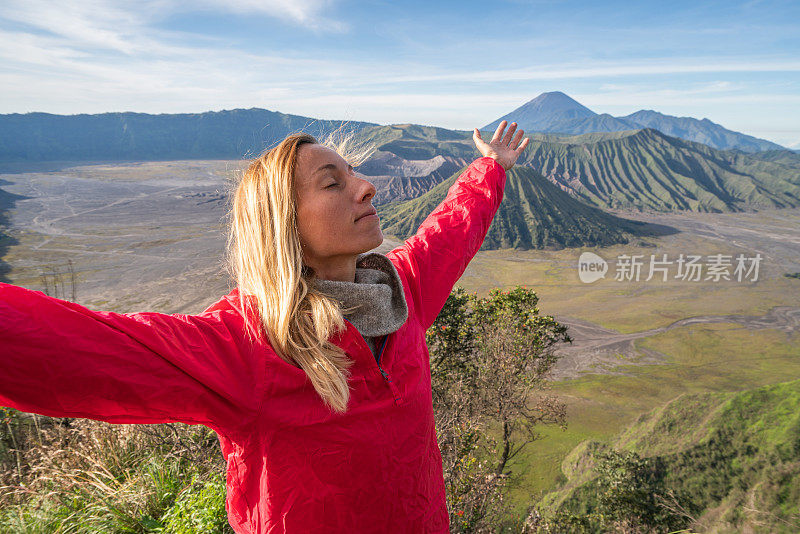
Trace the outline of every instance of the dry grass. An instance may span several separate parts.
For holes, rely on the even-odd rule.
[[[225,470],[216,435],[205,427],[176,424],[160,425],[116,425],[84,419],[56,419],[4,409],[5,413],[0,441],[0,532],[148,532],[174,503],[180,494],[203,481],[221,477]]]

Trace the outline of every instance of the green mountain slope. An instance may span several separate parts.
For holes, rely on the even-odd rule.
[[[797,532],[800,524],[800,381],[788,382],[735,393],[712,393],[684,395],[644,416],[609,445],[615,450],[630,451],[651,459],[652,477],[661,481],[664,488],[673,491],[682,507],[697,519],[694,528],[704,532]],[[597,508],[598,487],[594,472],[594,452],[608,450],[610,446],[592,442],[583,442],[562,462],[562,470],[568,479],[560,489],[545,496],[539,504],[548,509],[584,514]]]
[[[634,236],[661,234],[655,227],[639,222],[619,218],[576,200],[528,167],[514,167],[508,172],[503,201],[485,239],[482,250],[506,248],[531,249],[558,249],[568,247],[593,246],[605,246],[617,243],[626,243]],[[445,197],[449,189],[463,170],[458,172],[420,197],[407,201],[391,203],[378,208],[384,232],[404,239],[413,234],[428,215]]]
[[[422,126],[414,124],[398,124],[386,126],[377,126],[361,130],[358,137],[360,142],[373,144],[378,150],[392,153],[405,159],[412,160],[418,160],[432,158],[438,155],[443,155],[459,158],[467,158],[474,157],[477,152],[471,140],[471,132],[452,130],[429,126]]]
[[[748,154],[744,154],[738,151],[730,151],[730,160],[736,167],[746,171],[752,167],[754,167],[766,173],[773,172],[776,167],[773,165],[768,165],[762,166],[758,161],[763,161],[781,166],[782,167],[785,178],[795,184],[800,185],[800,174],[797,170],[800,166],[800,153],[788,150],[771,150]]]
[[[628,209],[647,211],[681,211],[720,212],[800,206],[800,158],[787,150],[749,154],[734,150],[717,150],[702,144],[671,137],[653,129],[600,132],[570,136],[538,133],[529,135],[531,142],[517,165],[531,167],[572,196],[601,208]],[[361,133],[378,148],[378,155],[389,153],[410,160],[424,160],[438,156],[459,167],[479,155],[473,146],[470,133],[409,125],[395,125],[364,129]],[[419,191],[420,187],[406,185],[397,189],[395,199],[408,199],[401,191]],[[389,174],[396,172],[377,166],[364,174],[373,175]],[[428,176],[426,184],[438,183],[437,179]],[[484,138],[490,138],[493,132],[484,132]]]
[[[707,212],[741,211],[749,209],[795,207],[800,206],[800,165],[769,161],[738,152],[716,150],[705,145],[668,136],[656,130],[648,129],[602,134],[587,134],[554,140],[533,138],[520,163],[534,168],[572,194],[600,207],[661,211],[685,210]]]

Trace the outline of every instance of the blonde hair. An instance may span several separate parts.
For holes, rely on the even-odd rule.
[[[346,412],[349,397],[348,377],[353,363],[340,348],[327,340],[346,328],[339,302],[315,289],[310,282],[314,276],[313,270],[304,265],[296,218],[295,174],[299,147],[305,144],[320,144],[312,135],[296,132],[252,161],[242,175],[232,196],[226,259],[228,270],[238,284],[240,304],[245,316],[245,328],[249,339],[267,340],[280,357],[304,371],[318,394],[329,408],[338,413]],[[335,150],[354,167],[363,162],[372,151],[371,147],[355,146],[353,133],[343,134],[341,128],[328,136],[322,144]],[[251,315],[258,319],[251,322]]]

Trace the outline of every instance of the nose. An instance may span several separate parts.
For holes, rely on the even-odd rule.
[[[376,194],[376,189],[374,185],[369,181],[363,178],[359,177],[357,178],[362,182],[359,197],[360,202],[365,202],[371,200]]]

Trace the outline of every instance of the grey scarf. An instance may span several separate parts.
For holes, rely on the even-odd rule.
[[[363,336],[373,354],[377,358],[376,338],[389,334],[399,329],[405,322],[408,316],[408,309],[401,280],[394,266],[386,256],[373,252],[358,255],[355,272],[355,282],[314,279],[313,284],[320,291],[338,300],[341,304],[344,317],[353,324]]]

